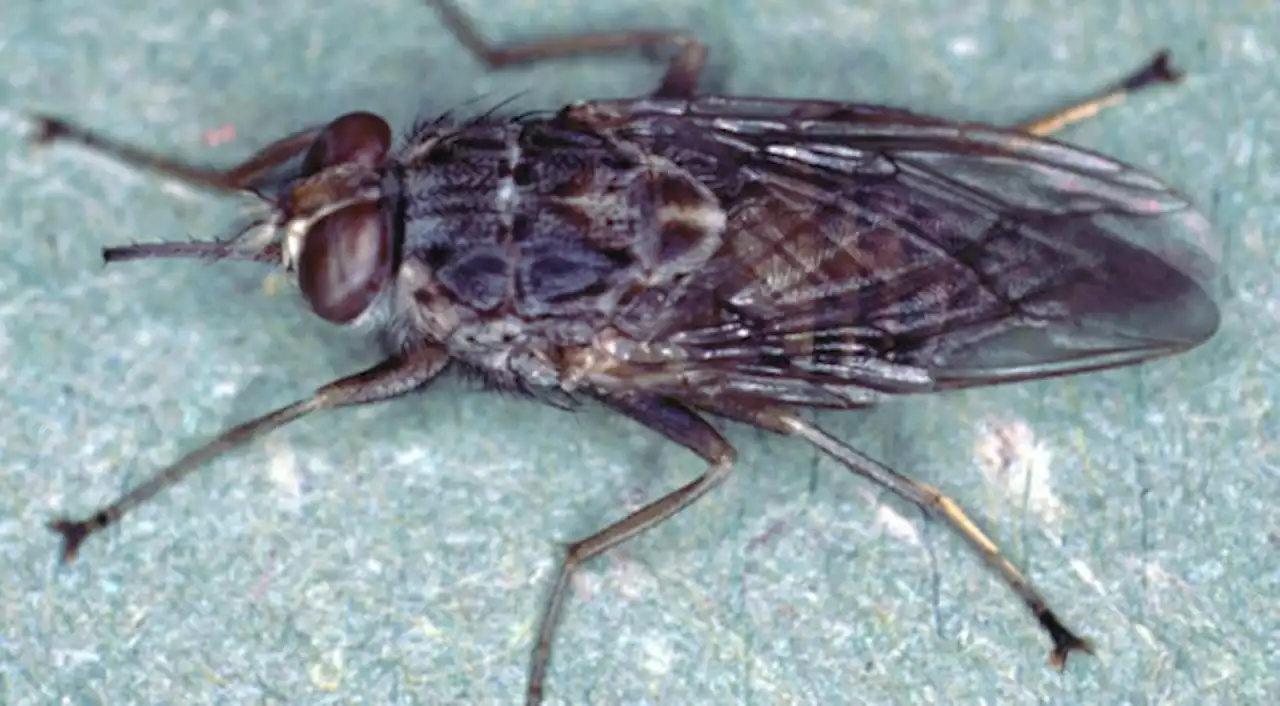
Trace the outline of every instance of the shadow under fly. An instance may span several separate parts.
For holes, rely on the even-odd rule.
[[[700,95],[698,86],[707,51],[693,36],[666,30],[571,36],[501,48],[489,47],[451,4],[431,3],[462,45],[492,69],[566,55],[642,49],[670,51],[672,56],[655,91],[635,99],[584,101],[547,113],[434,120],[418,125],[397,145],[382,117],[358,111],[283,138],[231,169],[209,169],[168,160],[49,116],[37,116],[40,142],[73,142],[188,183],[253,197],[261,212],[231,237],[214,242],[160,242],[105,249],[106,261],[185,257],[270,263],[286,272],[315,316],[373,334],[385,345],[386,358],[373,367],[322,386],[312,395],[224,432],[85,519],[54,519],[70,562],[84,541],[211,459],[313,412],[380,401],[422,390],[447,370],[467,370],[500,387],[569,409],[591,400],[627,416],[706,460],[706,473],[567,548],[547,601],[531,659],[526,702],[541,701],[554,636],[573,573],[584,562],[678,514],[727,478],[737,452],[705,418],[719,417],[808,442],[856,474],[912,503],[956,532],[1021,601],[1053,643],[1049,663],[1061,669],[1072,651],[1093,651],[955,501],[853,449],[802,416],[803,408],[863,409],[886,398],[1002,384],[1137,364],[1194,348],[1216,333],[1220,315],[1211,293],[1219,256],[1209,223],[1185,197],[1154,177],[1112,159],[1052,140],[1047,135],[1149,86],[1178,79],[1163,52],[1130,76],[1067,108],[1009,127],[961,123],[881,106],[823,101]]]

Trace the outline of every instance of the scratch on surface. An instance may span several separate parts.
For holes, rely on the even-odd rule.
[[[319,689],[330,692],[335,691],[341,686],[344,670],[344,662],[343,653],[340,648],[335,648],[321,661],[312,664],[307,670],[313,684]]]
[[[298,469],[297,457],[291,447],[285,442],[273,439],[268,441],[267,448],[270,458],[268,466],[268,476],[282,501],[291,511],[297,511],[301,503],[302,493],[302,481]]]
[[[979,469],[988,484],[1001,490],[1008,499],[1024,502],[1027,509],[1034,513],[1046,527],[1058,532],[1063,512],[1062,504],[1052,490],[1051,477],[1053,453],[1048,444],[1036,438],[1035,433],[1027,423],[1020,420],[983,423],[974,447],[974,452]]]
[[[746,546],[746,551],[751,551],[767,545],[771,541],[782,533],[787,528],[788,524],[786,517],[772,521],[765,530],[752,537],[748,542]]]
[[[597,592],[601,582],[598,576],[589,571],[578,570],[571,575],[570,581],[575,599],[583,603],[588,603],[593,600]]]
[[[1129,572],[1136,575],[1140,573],[1145,579],[1147,602],[1158,611],[1174,610],[1184,615],[1200,612],[1187,604],[1187,600],[1197,594],[1190,584],[1166,569],[1159,562],[1133,557],[1127,557],[1122,560],[1122,566]],[[1167,601],[1171,592],[1176,599],[1171,605]]]
[[[204,132],[201,137],[202,144],[209,147],[214,147],[224,145],[234,141],[236,138],[236,128],[234,124],[227,123],[215,128]]]
[[[1161,650],[1160,645],[1149,628],[1142,624],[1130,620],[1129,622],[1140,639],[1152,650]]]
[[[527,617],[514,625],[507,643],[506,648],[509,652],[527,645],[534,636],[538,625],[537,618],[531,617]]]
[[[974,36],[964,35],[953,38],[949,41],[947,45],[948,50],[956,57],[972,57],[977,55],[980,51],[980,43]]]
[[[618,552],[612,556],[613,561],[609,573],[610,582],[618,595],[628,602],[639,600],[647,593],[656,590],[657,581],[651,572],[647,571],[643,565],[636,561],[630,559],[626,553]]]
[[[261,573],[251,593],[251,600],[255,603],[261,602],[273,578],[274,571],[276,560],[275,551],[270,551],[267,557],[268,568]]]
[[[212,399],[221,400],[232,398],[240,392],[240,387],[235,381],[225,380],[220,382],[215,383],[210,392]]]
[[[177,181],[175,177],[171,177],[160,184],[159,188],[160,192],[164,194],[186,202],[197,202],[207,198],[206,194],[187,184]]]
[[[885,505],[880,505],[876,507],[874,526],[877,533],[881,533],[914,546],[921,546],[920,534],[913,522],[895,510]]]
[[[413,621],[416,627],[423,635],[434,640],[440,640],[445,634],[435,623],[425,616],[418,616]]]
[[[641,667],[648,675],[661,676],[669,674],[672,670],[673,663],[675,658],[666,640],[660,637],[646,637],[641,644]]]
[[[1071,561],[1072,568],[1082,581],[1091,587],[1100,595],[1106,595],[1105,587],[1097,577],[1096,573],[1082,560],[1077,559]]]

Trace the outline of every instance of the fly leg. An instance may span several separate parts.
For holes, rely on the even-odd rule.
[[[323,132],[323,128],[311,128],[291,134],[268,145],[237,165],[224,169],[197,166],[160,155],[111,138],[57,117],[35,114],[36,132],[32,139],[38,146],[62,141],[75,144],[129,166],[154,172],[193,186],[224,192],[252,192],[262,197],[257,190],[273,171],[308,150]],[[255,222],[234,237],[220,242],[178,241],[135,244],[103,249],[103,256],[106,263],[161,257],[221,259],[279,263],[281,256],[279,243],[271,242],[249,244],[241,242],[264,223]]]
[[[533,651],[526,697],[527,706],[535,706],[541,702],[554,634],[558,625],[574,572],[587,561],[669,519],[702,497],[726,479],[736,458],[736,451],[713,427],[689,408],[674,400],[647,395],[622,393],[601,397],[604,403],[695,453],[707,462],[707,470],[703,475],[590,536],[575,541],[567,546],[555,583],[544,610],[536,644]]]
[[[707,47],[693,36],[676,30],[640,30],[579,34],[498,47],[492,46],[481,37],[470,20],[449,0],[428,0],[428,4],[436,10],[441,20],[464,47],[491,70],[573,55],[595,55],[640,50],[650,53],[665,49],[675,52],[658,87],[651,93],[653,97],[687,99],[694,98],[707,58]]]
[[[1161,50],[1144,65],[1123,78],[1068,106],[1017,125],[1016,129],[1038,136],[1045,136],[1058,131],[1069,125],[1089,119],[1103,110],[1121,104],[1131,94],[1155,85],[1177,83],[1184,75],[1171,65],[1168,50]]]
[[[115,140],[59,118],[45,115],[34,115],[38,130],[32,140],[40,145],[58,142],[73,143],[131,166],[155,172],[195,186],[222,191],[243,191],[251,188],[260,179],[309,148],[321,131],[319,127],[297,132],[272,143],[239,164],[227,169],[200,167],[165,157]]]
[[[207,444],[189,453],[110,503],[80,521],[58,516],[48,526],[63,538],[61,561],[66,564],[74,560],[82,543],[91,536],[116,523],[128,513],[160,492],[174,485],[215,458],[313,412],[382,401],[405,394],[426,385],[442,371],[449,359],[441,348],[425,348],[402,357],[391,358],[369,369],[325,385],[307,398],[226,430]]]
[[[735,405],[722,400],[706,410],[773,432],[805,440],[855,473],[917,506],[931,518],[942,521],[970,546],[1019,598],[1049,636],[1054,646],[1047,662],[1057,670],[1063,669],[1070,653],[1076,651],[1093,654],[1093,645],[1066,627],[1026,576],[1003,554],[998,546],[968,516],[958,503],[944,495],[935,487],[909,478],[841,442],[789,409],[754,405]]]

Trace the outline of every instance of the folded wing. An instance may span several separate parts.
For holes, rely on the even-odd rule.
[[[651,372],[663,371],[672,386],[695,386],[714,395],[757,396],[798,403],[845,407],[872,403],[881,395],[986,385],[1127,365],[1194,347],[1217,331],[1219,314],[1211,294],[1219,253],[1208,222],[1184,197],[1153,177],[1110,159],[1050,140],[981,125],[956,124],[891,109],[831,103],[706,98],[695,101],[651,101],[614,106],[628,117],[623,135],[679,163],[712,187],[730,218],[723,248],[685,288],[662,325],[645,332]]]

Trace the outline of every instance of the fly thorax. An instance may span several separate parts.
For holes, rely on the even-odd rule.
[[[632,144],[565,119],[529,123],[480,123],[433,136],[402,165],[405,261],[418,263],[433,283],[432,297],[446,296],[460,325],[450,335],[450,349],[485,351],[483,364],[514,361],[517,349],[533,351],[523,369],[540,377],[543,359],[556,359],[550,350],[588,345],[595,334],[639,302],[662,301],[662,296],[707,262],[721,247],[726,217],[715,195],[697,179],[670,160],[640,150]],[[510,345],[513,336],[527,343]]]

